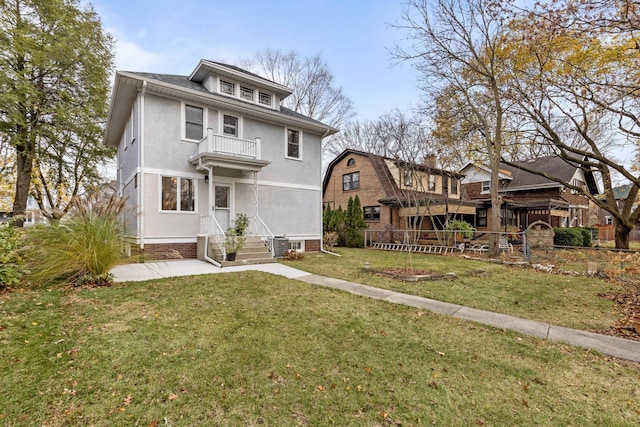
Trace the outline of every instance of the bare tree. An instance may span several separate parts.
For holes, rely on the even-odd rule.
[[[283,103],[285,107],[339,129],[345,125],[355,115],[352,102],[344,93],[342,88],[336,86],[334,76],[330,70],[328,64],[318,55],[308,58],[304,58],[294,51],[284,52],[272,49],[267,49],[257,53],[254,58],[241,61],[244,67],[264,77],[293,89],[293,94],[286,98]],[[332,136],[325,141],[325,145],[330,144]]]
[[[453,91],[465,108],[459,111],[464,114],[469,130],[473,131],[482,142],[492,172],[491,189],[491,230],[498,233],[500,225],[500,201],[498,197],[499,167],[503,149],[505,105],[505,99],[502,86],[503,72],[501,51],[504,13],[495,2],[488,0],[410,0],[400,23],[396,27],[407,32],[411,44],[408,48],[396,47],[394,57],[401,61],[410,61],[421,74],[422,91],[433,101],[444,90]],[[494,256],[499,252],[497,234],[491,234],[490,254]]]
[[[589,193],[585,187],[561,180],[548,173],[547,178],[560,182],[572,190],[588,197],[598,206],[608,211],[615,218],[615,242],[617,248],[629,248],[629,234],[640,218],[640,208],[636,204],[640,182],[640,175],[618,157],[621,152],[637,151],[640,138],[640,118],[637,114],[640,103],[640,52],[637,39],[639,16],[638,4],[626,1],[605,2],[590,0],[579,2],[568,1],[546,4],[521,13],[511,23],[511,33],[504,52],[510,59],[509,66],[512,77],[509,81],[509,94],[517,106],[516,112],[531,123],[525,134],[533,141],[587,171],[597,171],[604,189],[604,196]],[[625,202],[620,207],[612,192],[617,180],[630,184],[631,189]]]

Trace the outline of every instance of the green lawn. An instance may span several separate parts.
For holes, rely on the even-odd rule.
[[[365,249],[354,249],[338,248],[334,251],[342,256],[338,257],[325,254],[307,254],[302,261],[285,262],[289,265],[315,274],[324,275],[396,291],[472,307],[579,329],[596,331],[608,328],[617,319],[612,302],[597,295],[612,290],[615,286],[601,280],[583,277],[557,275],[534,271],[528,268],[508,266],[480,261],[467,260],[460,257],[422,254],[412,254]],[[457,277],[452,280],[446,279],[418,282],[405,282],[380,275],[371,274],[363,270],[364,262],[369,262],[372,270],[389,267],[428,270],[440,273],[455,272]]]
[[[258,272],[246,272],[160,280],[93,289],[48,289],[23,291],[0,295],[0,426],[83,426],[306,425],[311,426],[468,425],[637,425],[640,421],[640,369],[638,364],[608,358],[594,352],[500,330]]]

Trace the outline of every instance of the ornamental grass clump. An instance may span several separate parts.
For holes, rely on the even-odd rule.
[[[78,285],[92,284],[101,285],[110,283],[111,279],[109,271],[122,258],[122,247],[123,225],[119,217],[125,206],[125,200],[114,195],[106,198],[94,193],[73,202],[74,207],[69,219],[46,226],[31,227],[28,232],[28,241],[26,253],[29,260],[30,271],[29,280],[36,284],[41,284],[62,280]]]

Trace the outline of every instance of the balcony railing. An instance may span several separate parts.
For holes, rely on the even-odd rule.
[[[250,140],[232,137],[227,135],[223,135],[215,134],[211,128],[208,128],[206,136],[199,142],[199,154],[206,153],[210,153],[249,158],[252,159],[261,159],[261,139],[257,138]]]

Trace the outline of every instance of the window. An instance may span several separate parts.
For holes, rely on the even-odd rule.
[[[347,191],[359,189],[360,188],[359,183],[359,172],[355,172],[343,175],[343,191]]]
[[[436,176],[430,174],[428,177],[428,191],[436,191]]]
[[[271,106],[272,104],[272,98],[271,94],[266,93],[262,92],[259,92],[259,103],[265,105]]]
[[[241,98],[246,100],[253,101],[254,97],[254,91],[252,88],[248,88],[241,85],[240,90],[240,94]]]
[[[365,206],[363,209],[363,216],[365,221],[379,220],[380,218],[380,206]]]
[[[355,166],[355,163],[356,165],[355,159],[351,158],[349,160],[348,158],[347,165],[348,167]]]
[[[458,194],[458,179],[454,177],[452,177],[451,180],[451,189],[450,193],[456,195]]]
[[[480,226],[487,226],[487,209],[477,209],[477,225]]]
[[[411,170],[405,170],[404,173],[404,185],[408,187],[412,186],[413,184],[413,175]]]
[[[174,177],[162,177],[162,182],[161,197],[162,195],[161,205],[163,211],[195,211],[195,193],[193,180],[188,178]]]
[[[203,138],[203,118],[204,116],[202,108],[189,105],[185,105],[185,138],[195,140],[199,140]]]
[[[289,249],[292,250],[297,251],[301,251],[303,250],[302,241],[290,241],[289,244]]]
[[[238,128],[239,118],[231,115],[223,114],[223,134],[232,136],[239,137]]]
[[[481,186],[481,192],[485,193],[490,191],[490,181],[482,181]]]
[[[586,185],[584,181],[580,180],[581,179],[574,178],[571,183],[573,186],[578,187],[584,191],[586,189]],[[580,191],[573,189],[571,190],[571,194],[576,194],[580,193]]]
[[[613,225],[613,218],[610,216],[605,216],[605,224],[608,225]]]
[[[287,129],[287,150],[286,152],[288,157],[299,159],[300,157],[300,135],[299,131],[295,130]]]
[[[227,94],[231,95],[235,95],[235,83],[233,83],[228,81],[222,80],[220,82],[220,88],[221,92]]]

